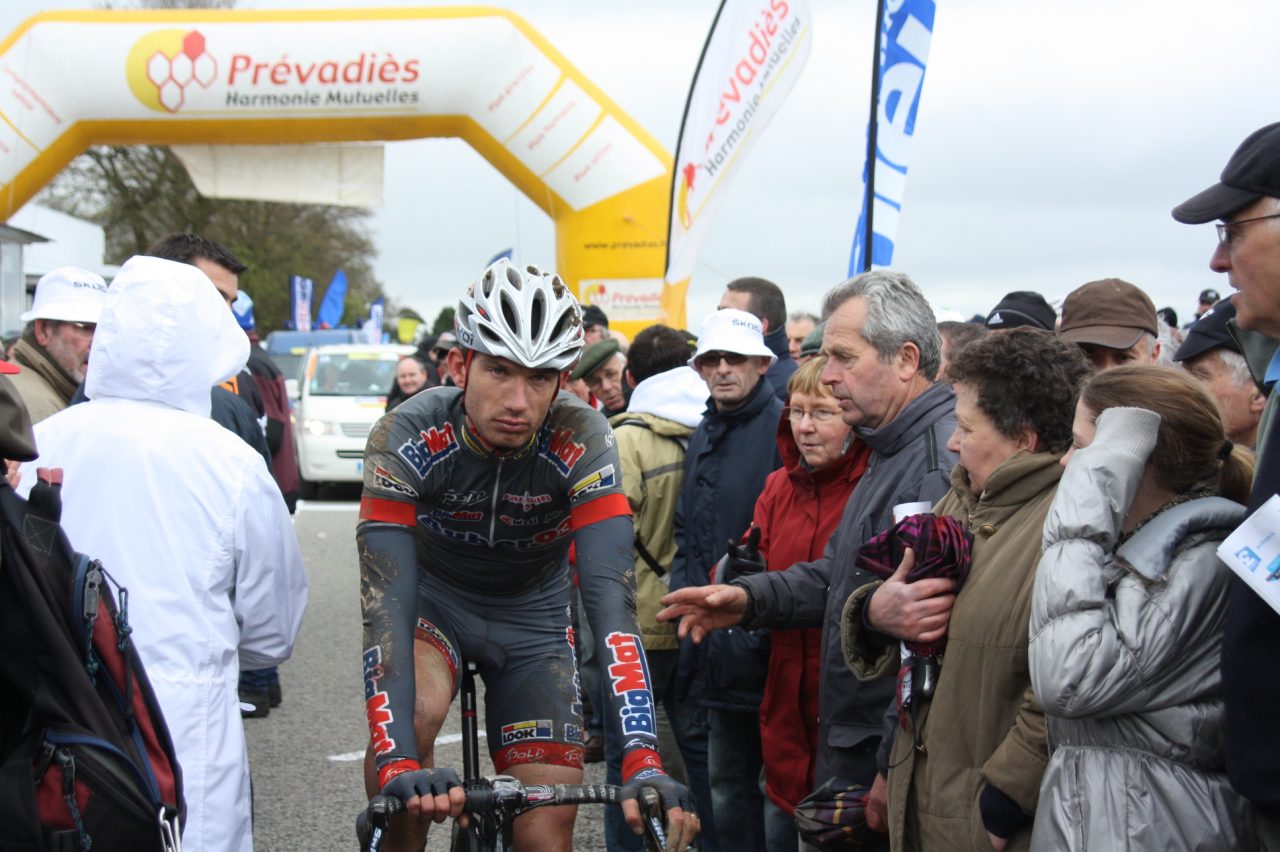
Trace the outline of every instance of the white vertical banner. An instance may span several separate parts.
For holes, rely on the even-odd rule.
[[[383,341],[384,303],[383,297],[379,297],[370,304],[370,316],[362,329],[368,344],[379,344]]]
[[[813,34],[808,0],[723,0],[714,20],[690,90],[675,156],[665,279],[670,285],[688,279],[722,191],[733,171],[793,87],[808,57]]]
[[[314,283],[312,279],[296,275],[292,275],[290,281],[291,311],[294,329],[301,331],[310,331],[312,327],[311,314],[311,307],[314,288]]]

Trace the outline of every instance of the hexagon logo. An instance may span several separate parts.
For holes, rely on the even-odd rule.
[[[126,77],[130,90],[139,101],[150,109],[169,114],[177,114],[187,101],[187,93],[194,87],[207,88],[217,79],[217,61],[206,49],[205,37],[197,30],[166,29],[153,32],[139,40],[131,49],[126,61]]]

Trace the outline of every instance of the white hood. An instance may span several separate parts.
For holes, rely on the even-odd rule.
[[[157,402],[207,417],[211,408],[211,387],[241,372],[249,355],[249,341],[209,278],[195,266],[147,256],[136,256],[127,261],[110,285],[95,333],[86,376],[86,394],[91,401],[110,397]]]
[[[706,383],[693,367],[681,366],[653,376],[641,382],[634,390],[627,407],[627,412],[651,414],[693,428],[697,427],[707,406],[709,391]]]

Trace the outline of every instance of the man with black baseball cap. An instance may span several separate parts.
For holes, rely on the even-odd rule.
[[[1221,413],[1227,436],[1232,442],[1252,448],[1256,445],[1257,428],[1265,403],[1265,396],[1253,379],[1239,346],[1229,332],[1228,322],[1235,317],[1235,309],[1230,296],[1211,308],[1191,325],[1183,342],[1172,358],[1202,383],[1217,403]]]
[[[1197,305],[1192,321],[1186,324],[1183,328],[1188,329],[1216,304],[1221,300],[1221,296],[1218,290],[1211,288],[1206,288],[1199,293]]]
[[[1255,376],[1263,376],[1270,389],[1258,430],[1257,463],[1249,508],[1254,511],[1280,490],[1280,431],[1273,427],[1279,405],[1276,387],[1280,372],[1280,122],[1256,130],[1241,143],[1224,168],[1219,182],[1172,209],[1173,218],[1186,224],[1202,224],[1217,220],[1219,242],[1210,260],[1210,269],[1227,274],[1229,284],[1239,292],[1232,296],[1237,318],[1229,326]],[[1272,676],[1280,653],[1280,616],[1239,578],[1233,577],[1222,643],[1222,685],[1225,708],[1225,735],[1228,774],[1233,786],[1256,805],[1262,846],[1280,851],[1280,726],[1275,725],[1274,708],[1280,705],[1280,679]]]

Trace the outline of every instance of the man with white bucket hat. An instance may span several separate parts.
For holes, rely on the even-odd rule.
[[[701,421],[691,437],[685,460],[685,475],[674,523],[677,553],[671,567],[671,589],[708,584],[710,570],[726,552],[727,544],[738,542],[751,523],[755,502],[769,474],[782,465],[776,438],[783,407],[765,376],[777,357],[764,342],[761,320],[747,311],[725,308],[709,315],[702,324],[696,353],[689,362],[706,384],[711,396]],[[759,710],[768,663],[769,645],[767,631],[723,631],[696,648],[688,639],[682,644],[677,679],[678,698],[708,710],[708,772],[713,806],[716,849],[746,852],[764,847],[763,801],[758,782],[761,765]],[[703,816],[704,836],[710,836],[709,821]]]
[[[13,359],[24,369],[11,380],[28,409],[32,422],[36,423],[67,407],[80,384],[84,381],[92,340],[108,287],[100,275],[68,265],[49,272],[38,281],[33,306],[19,318],[27,324],[13,351]]]

